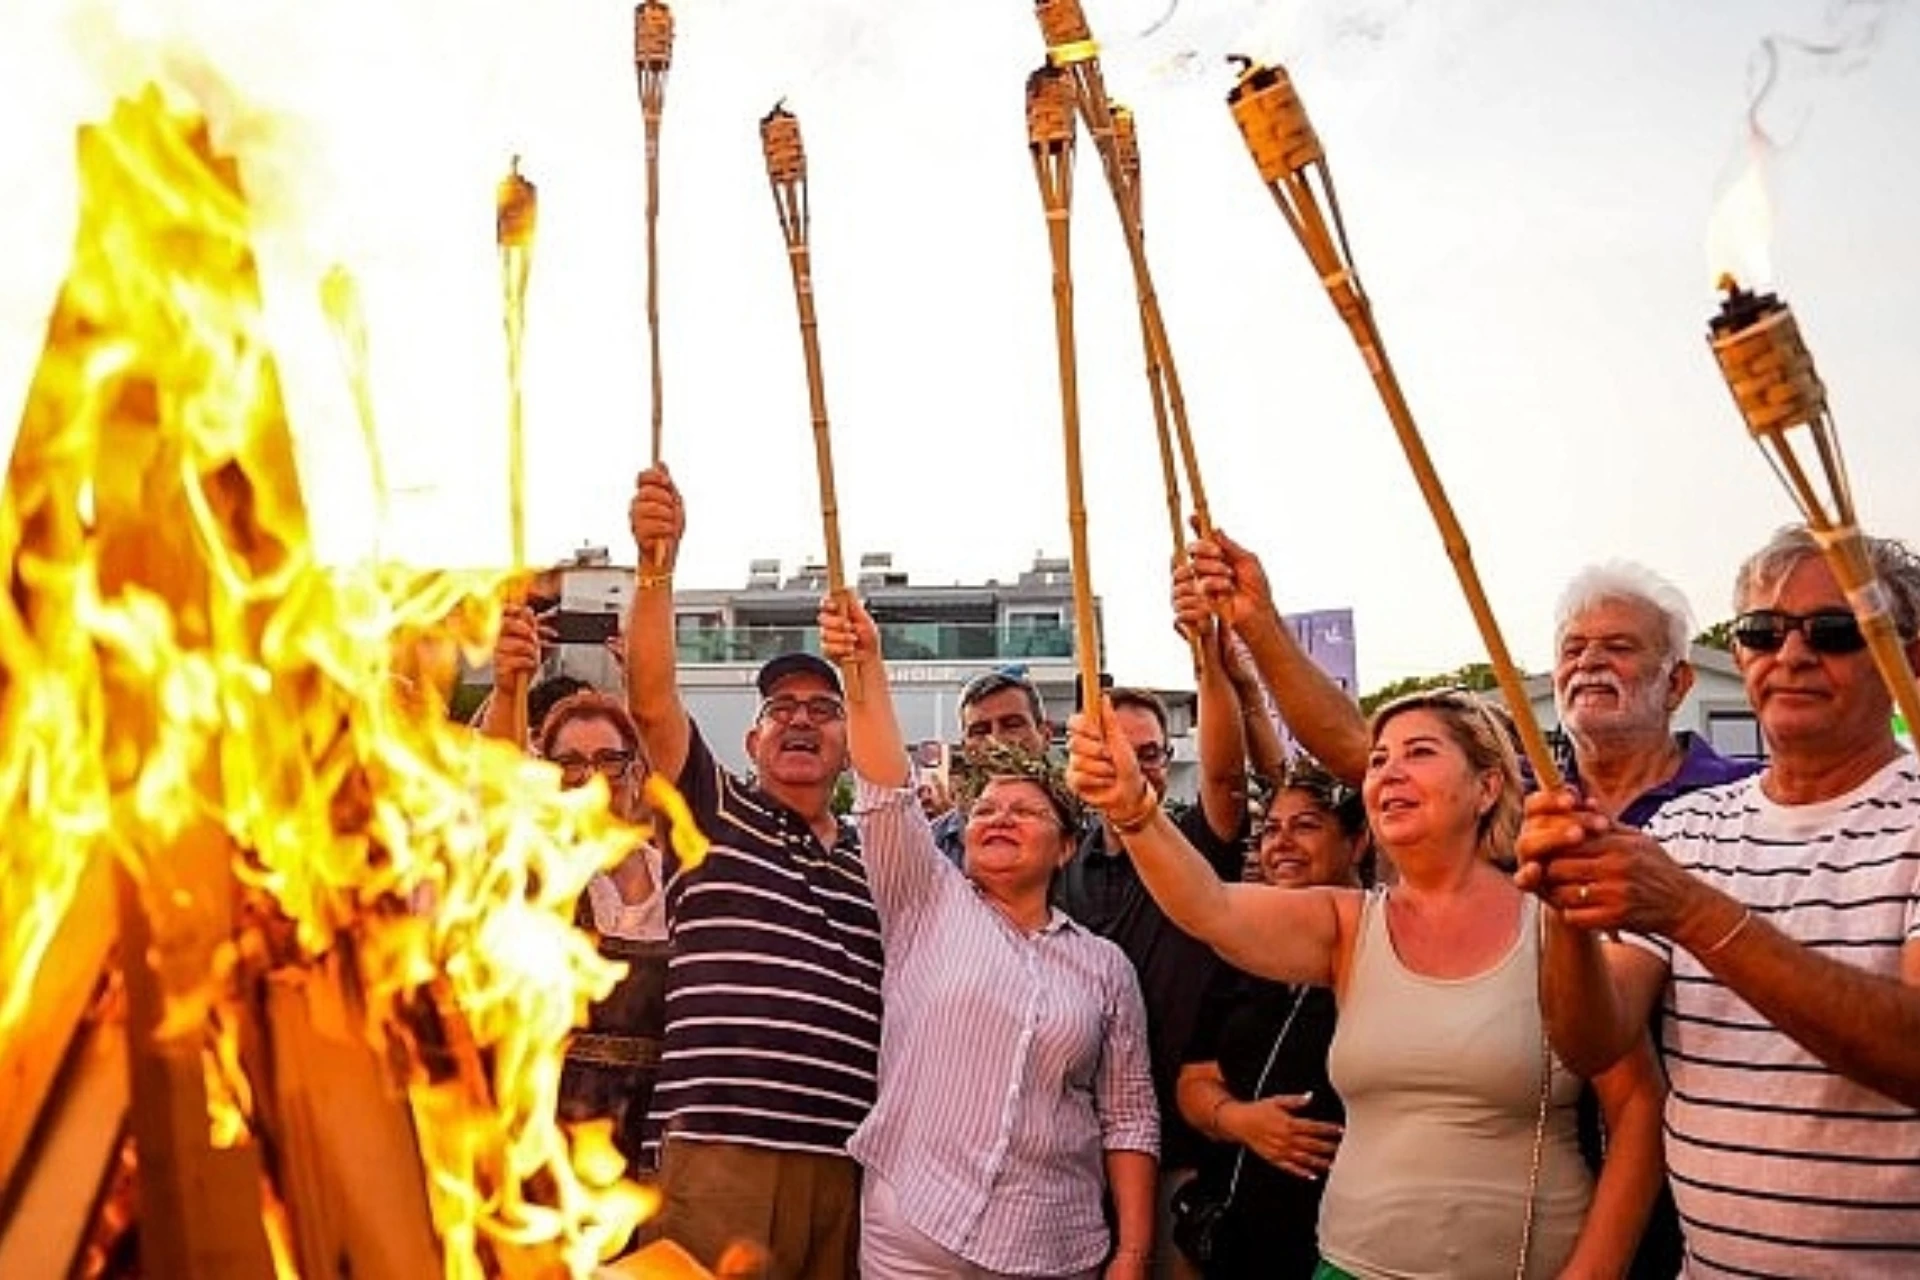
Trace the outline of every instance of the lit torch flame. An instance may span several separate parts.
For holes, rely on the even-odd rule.
[[[1764,141],[1757,137],[1750,140],[1747,161],[1716,203],[1709,222],[1707,249],[1714,287],[1722,292],[1736,285],[1753,291],[1775,283],[1771,259],[1772,215],[1766,176],[1767,149]]]

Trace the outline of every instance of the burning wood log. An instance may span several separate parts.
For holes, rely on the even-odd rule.
[[[316,568],[257,282],[239,165],[213,151],[204,121],[172,112],[157,89],[80,132],[80,226],[0,501],[0,542],[16,587],[0,596],[0,796],[11,818],[0,852],[0,1064],[30,1104],[4,1108],[0,1258],[58,1258],[55,1275],[101,1242],[81,1229],[116,1172],[123,1113],[137,1145],[139,1254],[146,1275],[263,1277],[298,1264],[308,1275],[584,1273],[632,1234],[638,1192],[581,1176],[554,1116],[562,1043],[574,1016],[615,977],[570,920],[588,874],[627,853],[638,833],[560,791],[551,771],[447,723],[432,669],[452,633],[472,652],[497,579],[402,576],[377,566],[343,582]],[[127,1021],[78,1019],[119,935]],[[450,1065],[433,1079],[406,1016],[422,995],[434,1006]],[[131,1200],[115,1191],[100,1212],[123,1216]],[[126,1045],[117,1077],[102,1046]],[[37,977],[49,958],[73,968]]]
[[[649,340],[651,403],[651,461],[658,466],[663,456],[663,400],[658,297],[659,260],[657,242],[657,226],[659,206],[659,140],[667,78],[671,66],[675,25],[669,6],[659,0],[644,0],[635,7],[635,66],[645,132],[646,231],[645,238],[648,272],[647,305]]]
[[[1088,714],[1096,714],[1101,702],[1100,641],[1093,602],[1082,459],[1070,235],[1076,128],[1074,90],[1070,76],[1049,64],[1031,73],[1026,85],[1026,114],[1031,158],[1046,217],[1051,255],[1057,355],[1061,397],[1071,557],[1075,606],[1075,649],[1080,670],[1081,704]]]
[[[1561,786],[1562,777],[1526,695],[1521,674],[1511,656],[1473,562],[1470,546],[1427,450],[1387,354],[1350,249],[1324,150],[1286,70],[1242,59],[1241,74],[1227,101],[1261,176],[1358,347],[1435,522],[1487,652],[1499,688],[1536,778],[1544,789]]]
[[[1747,429],[1799,509],[1856,616],[1877,668],[1910,732],[1920,735],[1920,690],[1892,615],[1891,602],[1870,561],[1858,520],[1844,458],[1824,387],[1790,307],[1775,294],[1750,292],[1729,276],[1721,282],[1726,297],[1710,324],[1710,345]]]

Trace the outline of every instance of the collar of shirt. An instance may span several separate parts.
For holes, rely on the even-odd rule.
[[[1672,777],[1647,789],[1632,801],[1621,813],[1620,821],[1628,826],[1642,827],[1665,802],[1684,794],[1744,778],[1758,771],[1761,766],[1756,762],[1730,759],[1719,754],[1706,739],[1691,731],[1681,731],[1674,737],[1683,754],[1681,765]],[[1556,745],[1563,748],[1555,753],[1569,782],[1577,784],[1579,780],[1577,762],[1570,738],[1562,736]],[[1537,784],[1523,762],[1527,788],[1531,791]]]
[[[1049,903],[1048,921],[1037,931],[1025,930],[1009,918],[990,898],[981,886],[969,879],[969,884],[982,904],[990,910],[1011,930],[1027,938],[1046,936],[1063,931],[1086,932],[1083,926],[1068,916],[1055,905]]]

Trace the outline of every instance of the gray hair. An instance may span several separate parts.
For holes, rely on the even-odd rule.
[[[1631,561],[1615,560],[1582,568],[1567,585],[1556,604],[1554,633],[1557,646],[1573,617],[1605,601],[1625,601],[1644,605],[1659,615],[1665,635],[1667,659],[1686,660],[1694,631],[1694,618],[1689,603],[1678,587],[1651,569]]]
[[[1862,536],[1869,562],[1885,591],[1895,626],[1901,637],[1911,639],[1920,628],[1920,559],[1905,543],[1897,539]],[[1747,558],[1736,575],[1733,597],[1735,613],[1745,611],[1752,596],[1761,589],[1780,583],[1803,561],[1823,555],[1821,545],[1805,525],[1798,524],[1781,527],[1762,548]]]

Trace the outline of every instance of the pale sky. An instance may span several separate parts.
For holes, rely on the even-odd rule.
[[[1263,555],[1283,608],[1354,607],[1363,687],[1482,656],[1468,613],[1361,362],[1254,171],[1224,104],[1229,50],[1286,62],[1327,147],[1359,263],[1392,355],[1518,658],[1545,663],[1554,596],[1582,563],[1623,555],[1662,569],[1687,590],[1704,624],[1724,616],[1734,565],[1792,510],[1740,423],[1707,349],[1709,215],[1741,155],[1752,55],[1770,32],[1817,41],[1886,18],[1866,53],[1817,65],[1798,59],[1771,117],[1794,141],[1772,164],[1773,264],[1826,380],[1868,528],[1920,538],[1911,442],[1920,318],[1920,24],[1901,5],[1817,0],[1183,0],[1170,24],[1139,40],[1167,0],[1085,0],[1116,95],[1137,110],[1146,170],[1148,239],[1216,520]],[[0,404],[9,439],[73,234],[72,128],[154,67],[211,65],[251,115],[224,127],[252,165],[276,344],[285,365],[306,487],[326,554],[350,559],[371,547],[366,456],[316,303],[319,273],[344,260],[366,296],[382,450],[397,495],[386,550],[422,564],[507,560],[504,362],[492,189],[515,151],[542,193],[529,331],[530,546],[539,560],[594,542],[630,559],[624,509],[647,437],[640,121],[631,62],[631,4],[589,0],[176,0],[166,3],[0,1],[0,173]],[[1043,54],[1027,0],[682,0],[663,144],[661,225],[667,452],[690,506],[683,585],[739,586],[755,556],[796,564],[823,552],[793,293],[758,145],[756,121],[783,94],[801,119],[810,153],[816,285],[846,556],[885,549],[920,583],[1007,577],[1067,544],[1047,243],[1022,128],[1022,81]],[[1130,277],[1106,187],[1083,139],[1074,224],[1094,588],[1105,598],[1109,666],[1123,682],[1183,683],[1187,658],[1165,621],[1168,541]]]

